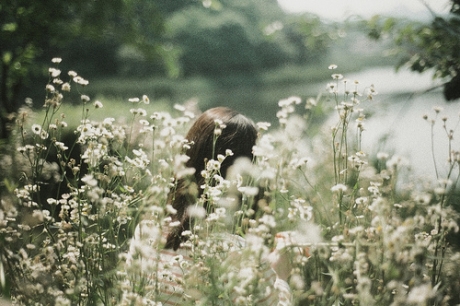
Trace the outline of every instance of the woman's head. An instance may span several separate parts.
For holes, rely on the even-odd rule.
[[[198,183],[201,179],[201,172],[205,167],[206,161],[213,159],[217,159],[218,154],[225,155],[228,149],[232,151],[233,155],[226,158],[221,166],[221,173],[224,178],[228,167],[232,165],[235,160],[240,157],[246,157],[252,160],[253,156],[252,150],[257,138],[257,130],[252,120],[237,112],[227,107],[216,107],[204,112],[195,122],[187,134],[186,139],[194,143],[186,153],[190,158],[186,166],[196,168],[195,177]],[[223,125],[222,129],[219,127]]]
[[[172,219],[180,222],[180,226],[176,227],[169,233],[165,247],[177,249],[181,243],[185,238],[181,235],[183,231],[190,229],[190,219],[186,214],[188,206],[194,204],[196,200],[196,195],[201,196],[202,190],[198,187],[204,184],[204,179],[200,173],[205,169],[207,161],[212,159],[216,160],[219,154],[226,156],[226,150],[231,150],[233,155],[227,156],[221,165],[220,172],[222,177],[225,177],[228,169],[237,158],[244,157],[248,158],[252,160],[253,156],[252,150],[257,138],[257,129],[253,121],[239,113],[227,107],[217,107],[208,110],[198,117],[187,134],[186,139],[192,143],[186,153],[189,157],[186,167],[192,167],[196,170],[194,175],[191,179],[182,179],[177,182],[177,187],[171,196],[172,205],[176,211]],[[192,190],[195,190],[194,194],[190,194]]]

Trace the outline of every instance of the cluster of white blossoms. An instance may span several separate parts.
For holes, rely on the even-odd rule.
[[[165,260],[158,262],[169,232],[182,224],[172,218],[178,212],[170,203],[170,192],[177,187],[178,181],[195,175],[195,169],[187,167],[188,156],[183,153],[194,144],[184,137],[196,113],[182,104],[169,111],[149,110],[153,103],[146,95],[128,100],[135,106],[130,110],[131,125],[110,117],[100,120],[91,120],[91,111],[101,112],[102,103],[80,93],[80,102],[86,110],[77,126],[71,129],[58,112],[72,86],[84,88],[89,82],[72,70],[68,80],[61,80],[62,73],[58,67],[49,68],[50,82],[46,87],[45,119],[39,123],[28,123],[27,103],[18,122],[19,132],[14,153],[0,159],[2,168],[18,180],[5,183],[11,192],[1,196],[0,219],[0,283],[5,283],[5,268],[11,278],[12,293],[18,304],[51,305],[162,305],[158,300],[159,291],[178,293],[181,305],[253,305],[273,295],[273,272],[269,266],[272,250],[284,251],[292,265],[288,281],[296,303],[314,305],[420,305],[429,304],[446,305],[455,298],[459,277],[453,274],[460,257],[449,239],[459,231],[459,214],[452,205],[456,189],[459,150],[450,142],[447,177],[438,176],[433,185],[417,183],[401,175],[399,170],[409,163],[402,157],[382,152],[373,155],[362,150],[360,142],[365,126],[365,102],[375,100],[376,90],[372,85],[360,92],[360,82],[351,82],[338,73],[332,75],[333,82],[327,85],[328,97],[319,100],[294,96],[279,101],[278,124],[257,123],[260,135],[253,149],[254,160],[238,159],[224,177],[220,170],[223,162],[234,153],[230,150],[206,162],[205,169],[199,174],[204,180],[200,195],[191,187],[187,191],[195,199],[186,212],[190,219],[190,228],[183,231],[182,254],[173,254]],[[336,124],[323,134],[321,128],[311,129],[309,118],[318,105],[332,111]],[[217,119],[213,137],[219,138],[227,126]],[[454,130],[447,127],[448,119],[441,119],[451,142]]]

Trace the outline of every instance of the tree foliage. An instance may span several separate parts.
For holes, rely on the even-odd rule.
[[[272,68],[287,64],[303,64],[316,59],[324,53],[330,41],[328,33],[330,29],[320,22],[319,18],[308,15],[286,15],[274,0],[267,1],[257,0],[250,1],[240,0],[221,0],[216,8],[206,8],[202,6],[198,6],[177,11],[167,23],[171,31],[170,35],[172,43],[181,49],[180,61],[184,75],[201,74],[209,74],[213,75],[246,72],[254,73],[263,69]]]
[[[204,1],[182,0],[70,0],[65,2],[56,0],[5,0],[0,5],[0,53],[2,66],[0,72],[0,138],[7,138],[11,124],[19,107],[32,91],[34,100],[41,97],[42,88],[33,84],[41,84],[47,76],[47,66],[51,57],[65,58],[64,65],[78,71],[79,75],[96,77],[116,74],[122,76],[149,76],[156,74],[182,75],[187,76],[199,74],[215,76],[236,73],[245,73],[253,75],[264,69],[274,68],[287,64],[303,64],[316,61],[324,55],[331,40],[330,33],[333,29],[323,24],[318,17],[311,15],[288,15],[281,10],[276,0],[220,0]]]
[[[455,100],[460,98],[460,0],[450,0],[451,9],[449,15],[443,16],[436,15],[433,11],[433,19],[428,23],[406,20],[400,20],[393,18],[384,18],[376,16],[368,21],[369,31],[370,38],[379,39],[383,37],[392,37],[394,49],[391,52],[399,57],[399,62],[397,67],[407,66],[413,71],[420,73],[427,71],[434,71],[434,78],[439,78],[445,80],[443,86],[444,96],[447,101]]]
[[[42,75],[46,71],[41,63],[48,64],[51,57],[71,55],[67,62],[71,65],[76,62],[85,63],[79,66],[85,68],[84,64],[93,71],[101,70],[107,72],[115,67],[114,63],[117,46],[124,44],[135,46],[152,61],[169,61],[168,54],[163,46],[164,24],[166,15],[188,4],[189,0],[160,1],[130,0],[70,0],[66,1],[52,0],[4,0],[0,5],[0,52],[1,60],[0,81],[1,85],[0,90],[1,119],[0,134],[1,138],[7,137],[10,119],[20,104],[21,91],[36,75]]]

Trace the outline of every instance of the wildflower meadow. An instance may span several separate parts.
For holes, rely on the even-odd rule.
[[[454,136],[459,118],[449,118],[437,108],[420,120],[419,124],[445,130],[448,143],[444,160],[437,165],[436,178],[414,179],[403,157],[387,152],[365,152],[360,143],[366,135],[366,108],[372,108],[378,89],[366,83],[373,80],[348,80],[330,65],[331,80],[316,98],[291,96],[280,101],[275,123],[258,122],[259,137],[253,150],[254,160],[237,160],[225,178],[220,175],[220,165],[232,152],[205,162],[203,194],[189,212],[194,221],[185,246],[192,251],[192,263],[178,256],[171,263],[171,269],[179,269],[182,274],[183,305],[250,305],[273,289],[265,284],[260,268],[275,247],[285,253],[292,266],[289,281],[295,305],[460,305],[460,261],[458,189],[460,150]],[[177,104],[169,109],[156,109],[153,101],[141,93],[127,102],[133,106],[123,120],[104,116],[107,106],[84,94],[90,82],[73,71],[63,73],[59,68],[60,59],[53,59],[42,110],[38,112],[31,109],[38,102],[28,100],[19,111],[10,142],[2,145],[0,164],[2,181],[0,215],[0,285],[5,295],[18,305],[163,305],[158,299],[158,293],[166,284],[159,281],[158,268],[154,258],[164,243],[162,234],[166,228],[176,226],[170,216],[175,213],[167,198],[178,179],[188,177],[195,170],[186,167],[185,149],[192,144],[184,136],[199,111],[195,105]],[[235,256],[231,245],[219,238],[228,231],[245,238],[246,243]],[[79,98],[79,112],[64,113],[65,106],[70,96]],[[131,240],[139,223],[147,224],[141,240]],[[328,117],[333,126],[317,125],[318,117]],[[225,127],[216,122],[216,138]],[[436,146],[436,139],[426,138]]]

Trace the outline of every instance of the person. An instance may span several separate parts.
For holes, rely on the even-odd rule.
[[[157,258],[158,269],[157,278],[163,279],[157,287],[157,298],[165,305],[182,305],[187,295],[182,287],[184,272],[184,267],[189,266],[193,260],[188,249],[183,247],[190,235],[183,234],[191,230],[193,220],[188,214],[188,208],[196,203],[196,199],[201,197],[203,189],[199,187],[205,183],[202,173],[206,166],[206,162],[210,160],[216,160],[218,155],[226,156],[220,166],[220,176],[225,177],[231,165],[239,158],[247,158],[253,160],[253,148],[259,135],[256,126],[250,119],[236,111],[226,107],[216,107],[206,111],[198,117],[188,132],[186,138],[191,144],[186,154],[189,158],[185,166],[196,169],[191,178],[184,178],[178,179],[176,188],[170,192],[169,201],[174,211],[171,222],[178,225],[167,230],[164,247],[160,249],[159,254],[153,256]],[[290,271],[290,265],[285,253],[279,250],[275,249],[271,255],[272,261],[260,265],[262,278],[266,281],[269,291],[256,301],[256,305],[290,305],[292,301],[292,295],[287,281]],[[241,236],[231,234],[223,236],[223,245],[229,246],[227,250],[229,255],[237,259],[232,261],[238,265],[238,251],[244,248],[246,241]],[[133,241],[139,242],[143,236],[149,233],[149,222],[137,226]],[[238,294],[228,297],[233,304],[238,304]],[[227,261],[224,257],[222,264]],[[205,207],[207,212],[211,209]]]

